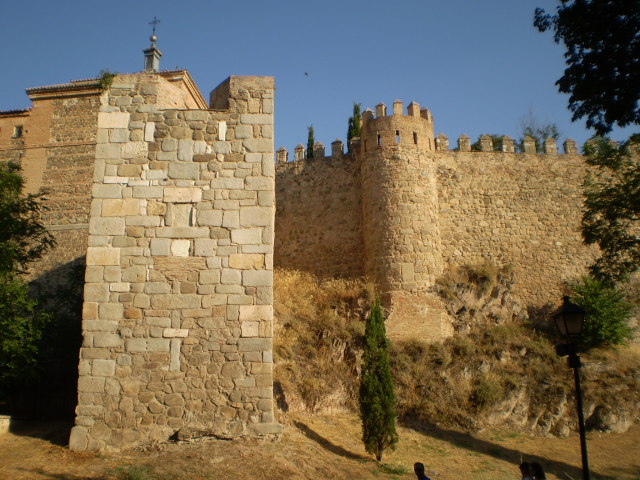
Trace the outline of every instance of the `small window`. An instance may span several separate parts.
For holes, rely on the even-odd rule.
[[[416,132],[413,132],[413,140],[414,144],[418,145],[418,137]]]
[[[380,134],[377,134],[377,145],[380,146],[382,145],[381,136]]]
[[[16,125],[15,127],[14,125],[13,136],[12,138],[21,138],[23,135],[23,126],[21,125]]]
[[[367,152],[367,140],[364,140],[364,151]]]
[[[397,130],[395,132],[395,143],[398,144],[400,143],[400,132],[401,131]]]

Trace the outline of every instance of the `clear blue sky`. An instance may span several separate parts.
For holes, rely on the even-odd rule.
[[[592,135],[581,122],[571,123],[565,95],[559,94],[554,84],[564,71],[563,48],[553,43],[551,33],[540,34],[532,25],[533,13],[537,5],[553,12],[558,2],[553,0],[329,0],[312,2],[305,0],[248,0],[238,1],[190,0],[110,0],[106,2],[91,0],[32,0],[28,2],[4,2],[0,16],[0,56],[2,68],[0,111],[30,106],[23,89],[96,76],[103,69],[126,73],[142,70],[144,48],[149,47],[150,22],[155,15],[161,20],[157,30],[162,69],[186,68],[205,95],[229,75],[270,75],[276,78],[276,148],[283,145],[291,152],[297,143],[306,143],[308,125],[314,125],[315,137],[328,147],[336,137],[344,140],[353,102],[361,102],[364,110],[382,101],[390,107],[394,100],[415,101],[432,110],[436,133],[448,134],[452,147],[461,132],[475,140],[482,133],[507,134],[516,139],[521,133],[521,122],[531,109],[540,123],[556,122],[563,139],[569,137],[581,144]],[[629,131],[614,132],[613,137],[621,140]]]

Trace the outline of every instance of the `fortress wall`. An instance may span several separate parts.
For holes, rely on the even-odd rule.
[[[444,262],[449,265],[481,264],[487,258],[496,264],[512,264],[517,283],[515,292],[530,305],[539,306],[548,303],[557,304],[563,284],[586,272],[586,267],[594,257],[594,250],[584,246],[579,231],[582,201],[581,186],[585,170],[582,158],[576,155],[515,154],[473,152],[437,152],[438,197]]]
[[[326,157],[287,163],[279,163],[276,167],[276,213],[274,259],[276,267],[302,270],[320,275],[350,277],[363,276],[362,213],[359,165],[351,156],[346,155],[339,158]]]
[[[365,272],[379,287],[381,292],[400,290],[411,292],[431,286],[442,270],[441,250],[436,197],[433,153],[410,146],[379,148],[367,153],[362,165],[363,193],[363,218],[365,242]]]
[[[274,202],[273,125],[273,79],[265,77],[233,77],[224,84],[236,108],[227,112],[202,110],[160,110],[152,103],[129,104],[129,100],[145,90],[153,103],[154,87],[140,75],[112,90],[99,115],[83,310],[83,344],[80,352],[77,415],[69,447],[80,450],[113,450],[167,438],[179,431],[179,436],[212,435],[229,438],[278,434],[282,428],[274,423],[272,395],[272,285]]]

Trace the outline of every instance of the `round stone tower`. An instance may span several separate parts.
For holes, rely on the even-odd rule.
[[[443,268],[441,240],[438,219],[438,202],[435,173],[433,121],[430,112],[413,102],[408,107],[408,115],[403,115],[403,102],[395,101],[393,107],[393,115],[387,115],[385,104],[377,105],[375,117],[371,110],[364,111],[359,154],[361,161],[365,274],[376,283],[381,294],[395,291],[418,292],[432,285]]]

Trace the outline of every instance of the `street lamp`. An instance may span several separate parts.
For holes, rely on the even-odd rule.
[[[583,309],[576,305],[570,302],[569,297],[565,296],[562,306],[552,317],[557,328],[561,336],[567,339],[569,343],[556,346],[556,351],[559,356],[568,356],[568,363],[569,367],[574,369],[577,409],[579,426],[582,460],[583,480],[590,480],[590,475],[587,450],[585,425],[583,411],[581,387],[580,386],[580,371],[581,363],[579,355],[577,353],[577,342],[581,335],[585,317],[585,313]]]

